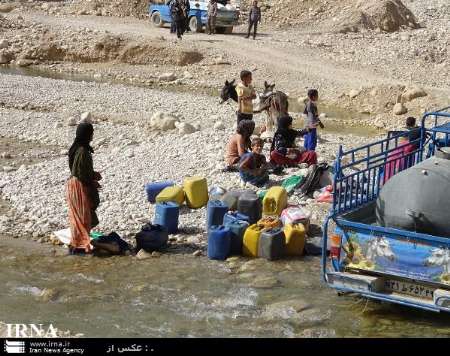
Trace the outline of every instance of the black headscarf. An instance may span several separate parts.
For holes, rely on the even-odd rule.
[[[284,115],[279,117],[277,121],[277,126],[278,124],[277,130],[272,141],[271,151],[278,148],[277,146],[282,146],[288,148],[294,145],[295,139],[298,135],[297,131],[291,128],[293,122],[293,118],[288,115]]]
[[[93,125],[89,123],[81,123],[77,126],[75,139],[69,150],[68,157],[69,155],[69,167],[71,171],[74,162],[75,154],[79,147],[84,147],[89,150],[92,154],[94,151],[92,147],[90,146],[90,142],[92,138],[94,130]]]

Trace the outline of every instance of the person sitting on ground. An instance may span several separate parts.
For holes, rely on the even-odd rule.
[[[264,145],[264,141],[260,138],[252,138],[251,145],[251,152],[245,154],[241,157],[239,167],[240,176],[243,182],[252,184],[257,187],[261,187],[265,185],[269,180],[268,167],[265,156],[262,153]]]
[[[237,119],[238,125],[241,120],[253,120],[253,100],[257,97],[254,89],[252,85],[252,73],[247,70],[243,70],[240,74],[241,82],[236,86],[236,90],[238,97],[238,104]]]
[[[101,187],[98,181],[102,179],[101,175],[93,170],[93,161],[92,156],[93,150],[90,144],[93,138],[94,129],[91,123],[80,123],[77,128],[76,133],[76,137],[68,153],[69,159],[69,166],[71,174],[66,186],[66,198],[69,209],[69,217],[71,236],[70,249],[71,253],[91,252],[90,237],[90,232],[93,227],[97,226],[99,222],[96,214],[96,210],[100,202],[98,191]]]
[[[255,128],[255,124],[253,120],[242,120],[238,125],[236,133],[231,136],[227,145],[225,159],[227,166],[224,170],[225,172],[236,171],[238,170],[237,165],[244,154],[250,149],[251,145],[250,137],[251,137]]]
[[[308,133],[308,129],[300,130],[296,130],[292,128],[293,118],[287,114],[278,119],[278,128],[273,137],[270,156],[272,165],[288,167],[294,167],[301,163],[305,163],[309,165],[317,164],[317,155],[315,151],[306,151],[304,148],[296,147],[295,142],[296,138],[304,136]]]
[[[310,89],[308,92],[308,100],[304,110],[304,114],[307,115],[306,124],[306,128],[309,130],[304,140],[304,148],[309,151],[315,151],[317,144],[317,126],[324,127],[320,120],[316,103],[318,99],[318,91],[315,89]]]

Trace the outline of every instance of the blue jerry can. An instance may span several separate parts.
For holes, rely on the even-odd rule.
[[[223,225],[224,216],[228,211],[228,205],[225,203],[219,200],[213,200],[208,202],[207,207],[207,227],[208,229],[212,226],[216,225],[217,226]]]
[[[173,234],[178,231],[179,213],[179,204],[172,202],[162,202],[156,204],[154,224],[163,226],[167,229],[169,234]]]
[[[220,260],[225,260],[230,254],[231,241],[230,234],[230,230],[223,226],[211,226],[208,233],[208,243],[207,254],[209,259]]]
[[[145,188],[147,196],[147,200],[151,203],[155,203],[156,201],[156,196],[163,190],[168,187],[174,186],[174,182],[170,181],[165,181],[161,182],[157,182],[151,183],[146,184]]]
[[[248,216],[237,212],[229,212],[224,216],[223,225],[225,225],[225,226],[233,222],[238,221],[244,221],[248,222],[249,218]]]
[[[243,241],[243,237],[249,225],[247,221],[240,220],[236,220],[224,225],[230,230],[231,246],[230,251],[230,255],[242,255]]]

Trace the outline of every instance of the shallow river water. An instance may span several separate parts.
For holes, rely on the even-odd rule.
[[[241,258],[236,261],[222,263],[208,260],[204,257],[178,254],[165,254],[158,258],[139,260],[133,257],[119,257],[103,258],[67,256],[61,248],[53,253],[51,248],[30,242],[18,244],[4,238],[0,243],[0,320],[7,323],[41,323],[90,337],[342,337],[350,336],[385,337],[446,337],[450,336],[450,316],[417,311],[397,306],[372,302],[350,296],[339,296],[320,281],[320,258],[310,257],[271,262],[260,259],[248,260]]]

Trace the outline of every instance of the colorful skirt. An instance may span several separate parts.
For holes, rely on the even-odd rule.
[[[90,252],[91,248],[90,241],[90,231],[92,227],[92,204],[88,193],[88,189],[76,177],[72,177],[67,181],[66,192],[66,198],[69,209],[69,219],[71,234],[71,240],[70,247],[73,249],[84,249],[86,252]]]

